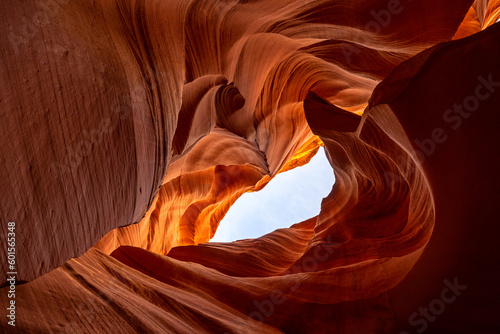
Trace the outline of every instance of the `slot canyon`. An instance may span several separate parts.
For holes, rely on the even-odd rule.
[[[1,333],[212,333],[223,334],[286,333],[412,334],[417,333],[500,333],[500,212],[500,9],[499,0],[4,0],[1,14],[0,116],[1,138],[0,205]],[[228,242],[211,242],[223,217],[242,194],[263,190],[278,175],[306,165],[321,148],[325,152],[336,181],[315,216],[259,237]],[[253,220],[250,227],[266,223]]]

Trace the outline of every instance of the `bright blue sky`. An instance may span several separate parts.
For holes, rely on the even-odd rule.
[[[332,168],[325,156],[324,149],[320,148],[319,152],[306,165],[278,175],[263,189],[259,192],[245,193],[235,202],[221,222],[212,242],[227,242],[241,239],[256,238],[280,228],[287,227],[319,214],[321,200],[329,194],[334,183],[334,176]]]

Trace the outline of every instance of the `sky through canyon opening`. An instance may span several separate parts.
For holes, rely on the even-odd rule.
[[[219,225],[215,235],[209,242],[228,242],[259,237],[280,228],[286,228],[319,214],[322,199],[330,193],[335,182],[333,171],[326,157],[324,148],[320,146],[320,149],[310,162],[305,165],[277,175],[273,179],[264,189],[256,192],[248,192],[242,195],[231,207]]]

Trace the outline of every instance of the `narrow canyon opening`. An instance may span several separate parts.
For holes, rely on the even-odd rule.
[[[275,176],[264,189],[256,192],[248,192],[242,195],[233,205],[220,223],[215,235],[209,242],[230,242],[244,239],[257,238],[280,228],[287,228],[294,224],[315,216],[319,214],[322,199],[328,195],[332,189],[335,179],[332,169],[325,154],[325,148],[321,147],[315,156],[307,164]]]

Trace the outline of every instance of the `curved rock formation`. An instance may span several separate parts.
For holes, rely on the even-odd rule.
[[[4,218],[16,222],[17,279],[30,283],[16,286],[17,320],[14,328],[2,317],[2,330],[28,332],[287,333],[387,333],[402,332],[470,333],[499,331],[496,265],[499,259],[494,239],[498,233],[496,154],[500,141],[496,127],[500,100],[499,27],[500,1],[468,1],[280,1],[276,2],[140,1],[102,0],[94,3],[60,2],[5,6],[2,64],[3,139],[0,207]],[[208,243],[231,204],[245,191],[259,191],[277,174],[307,163],[323,144],[337,179],[318,216],[258,238],[230,243]],[[10,303],[5,287],[0,297],[2,309]],[[9,272],[5,255],[0,260],[1,272]],[[4,245],[7,233],[0,233]]]

